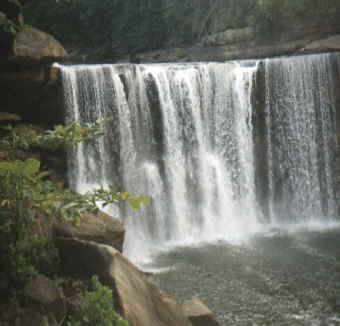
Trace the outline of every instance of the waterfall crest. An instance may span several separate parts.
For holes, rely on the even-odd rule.
[[[70,184],[80,193],[101,185],[114,184],[136,194],[141,193],[153,197],[152,205],[138,212],[127,211],[124,207],[111,207],[109,212],[124,219],[127,230],[124,252],[135,261],[143,260],[156,249],[221,239],[233,241],[243,235],[257,232],[263,223],[280,220],[293,221],[324,217],[331,218],[336,217],[335,156],[336,140],[334,71],[332,55],[315,56],[269,60],[262,62],[246,62],[133,65],[95,65],[61,66],[68,118],[88,123],[108,117],[114,117],[105,127],[106,136],[89,145],[79,145],[70,155]],[[254,137],[256,133],[254,120],[259,118],[259,109],[264,111],[264,149],[260,157]],[[255,79],[261,68],[265,82],[263,108],[259,108],[255,90],[259,85]],[[269,196],[259,203],[257,189],[267,187]],[[265,179],[260,177],[257,166],[261,160],[267,166]],[[263,209],[264,202],[268,210]]]

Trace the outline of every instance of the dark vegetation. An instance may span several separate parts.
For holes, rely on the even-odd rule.
[[[111,58],[118,58],[128,54],[132,56],[136,53],[174,46],[189,45],[199,42],[204,36],[233,28],[254,27],[259,39],[277,39],[285,31],[298,26],[302,28],[312,25],[330,25],[338,23],[340,16],[340,6],[337,0],[285,0],[279,1],[271,0],[126,0],[34,0],[25,7],[26,22],[53,34],[74,54],[81,54],[102,59]]]
[[[204,36],[235,28],[253,27],[257,34],[258,39],[266,42],[279,39],[281,34],[295,28],[303,29],[312,26],[338,25],[340,17],[340,6],[337,0],[285,0],[279,1],[269,0],[114,0],[5,0],[0,3],[0,22],[2,43],[10,43],[12,35],[22,28],[29,26],[34,26],[55,36],[68,50],[73,56],[82,56],[89,60],[93,59],[100,60],[121,58],[125,55],[133,56],[138,53],[175,46],[191,45],[200,42]]]

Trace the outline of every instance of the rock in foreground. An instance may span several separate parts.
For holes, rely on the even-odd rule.
[[[101,282],[113,290],[115,307],[120,314],[128,321],[130,326],[192,326],[191,322],[184,314],[181,306],[172,300],[170,300],[151,282],[146,278],[145,274],[119,253],[119,251],[109,246],[87,241],[83,241],[70,238],[57,238],[56,243],[60,251],[61,257],[66,270],[72,274],[85,276],[98,275]]]

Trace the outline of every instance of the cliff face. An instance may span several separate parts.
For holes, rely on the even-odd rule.
[[[0,111],[15,113],[22,117],[23,122],[39,124],[50,126],[63,122],[63,98],[61,90],[61,86],[58,82],[58,72],[52,66],[53,60],[59,60],[67,56],[67,52],[63,47],[55,38],[48,34],[33,28],[25,28],[16,34],[12,42],[0,61],[0,87],[2,96]]]
[[[51,67],[51,63],[40,61],[19,60],[15,61],[7,61],[0,62],[0,75],[1,103],[0,111],[5,112],[9,112],[17,114],[22,118],[24,123],[31,123],[49,126],[62,123],[64,119],[63,106],[63,98],[61,86],[58,80],[58,72]]]
[[[170,62],[193,61],[223,61],[235,59],[244,59],[261,58],[303,53],[340,51],[340,25],[311,25],[302,27],[298,26],[294,28],[288,29],[277,38],[273,40],[260,40],[254,29],[250,28],[225,30],[225,31],[203,37],[201,41],[194,46],[170,48],[163,50],[140,54],[134,57],[134,60],[141,62]]]

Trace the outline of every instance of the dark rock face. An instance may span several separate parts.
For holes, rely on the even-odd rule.
[[[1,102],[0,111],[19,115],[22,119],[22,123],[31,123],[50,127],[54,125],[63,123],[64,119],[64,102],[61,82],[59,80],[59,75],[55,68],[51,67],[51,62],[36,61],[18,60],[13,61],[5,60],[0,63],[0,76]]]
[[[60,81],[58,82],[59,76],[58,69],[51,66],[55,60],[65,58],[68,54],[61,44],[52,36],[34,28],[25,28],[16,34],[14,39],[0,44],[1,57],[0,64],[0,87],[2,96],[0,110],[4,112],[14,113],[20,115],[24,123],[29,123],[40,124],[48,127],[57,124],[63,123],[64,119],[63,106],[63,98]]]
[[[102,212],[97,213],[99,214],[88,214],[82,218],[79,226],[76,226],[69,223],[62,223],[58,222],[54,228],[55,237],[71,238],[75,238],[81,240],[92,241],[101,244],[110,245],[122,253],[125,231],[123,223],[117,219]]]
[[[114,298],[114,303],[119,313],[128,321],[130,326],[192,326],[191,322],[185,317],[181,306],[160,292],[155,285],[148,280],[144,273],[112,247],[91,242],[64,238],[57,238],[56,243],[59,249],[63,263],[69,272],[77,274],[98,275],[100,281],[113,290]]]
[[[40,59],[44,57],[65,57],[68,55],[66,51],[60,43],[51,35],[34,28],[28,28],[24,29],[17,34],[14,40],[13,49],[13,53],[15,57],[21,57],[35,59]]]
[[[30,301],[30,304],[35,311],[39,311],[43,315],[49,315],[51,319],[55,319],[59,323],[61,322],[67,313],[62,291],[57,287],[53,281],[43,275],[39,275],[32,280],[26,287],[26,294]]]

